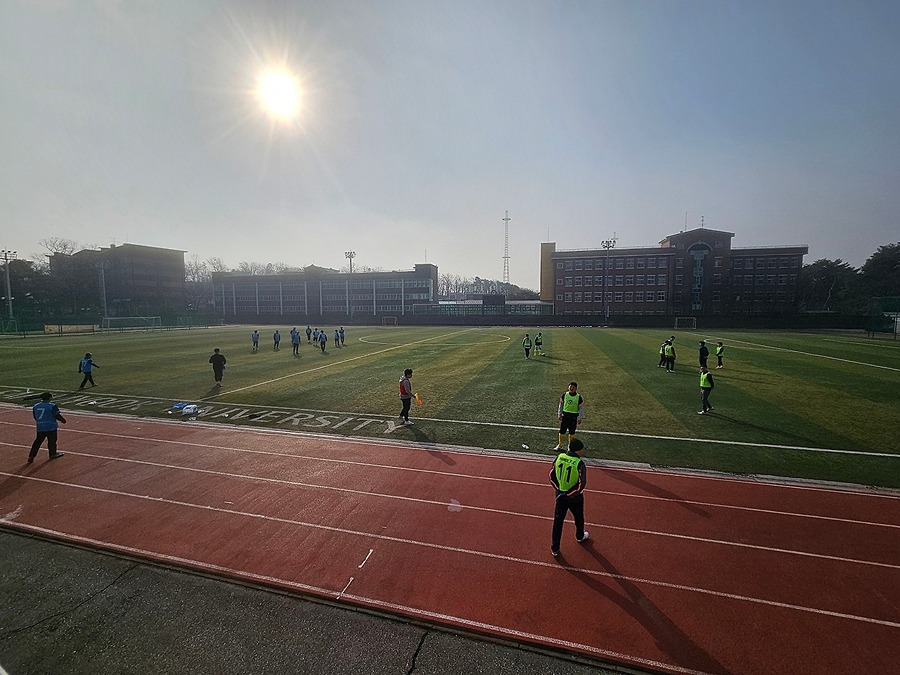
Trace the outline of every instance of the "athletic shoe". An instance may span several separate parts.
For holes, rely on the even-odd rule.
[[[703,415],[707,414],[706,413],[706,411],[700,411],[696,414]]]
[[[554,557],[558,557],[559,555],[559,550],[552,550],[551,548],[551,555]]]
[[[562,449],[561,445],[558,444],[551,450],[556,451],[561,451]]]
[[[33,463],[34,459],[33,457],[28,457],[27,459],[27,463]]]
[[[405,420],[403,424],[406,426],[411,426],[415,424],[412,421],[406,420]]]
[[[584,531],[583,536],[581,539],[576,539],[577,542],[582,543],[590,539],[588,531]]]
[[[711,406],[707,409],[708,412],[711,411],[715,410],[715,408]]]
[[[50,455],[49,459],[52,460],[56,459],[64,455],[66,453],[58,452],[55,454]]]

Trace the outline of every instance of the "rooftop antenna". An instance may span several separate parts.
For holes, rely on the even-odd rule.
[[[688,213],[686,210],[685,214],[684,229],[683,227],[682,232],[684,232],[687,230],[688,224]]]
[[[700,227],[702,230],[704,227],[704,216],[701,216],[701,220]]]
[[[505,217],[503,220],[505,224],[504,256],[503,257],[504,262],[503,275],[503,283],[509,284],[509,258],[510,258],[508,250],[508,230],[510,218],[509,219],[508,210],[505,213]]]

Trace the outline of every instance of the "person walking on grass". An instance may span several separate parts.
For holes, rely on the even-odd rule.
[[[81,360],[79,366],[79,373],[83,373],[84,377],[78,389],[84,389],[87,382],[90,382],[92,387],[96,386],[92,376],[92,369],[101,367],[92,360],[92,355],[89,351]]]
[[[340,344],[342,348],[344,346],[345,336],[345,332],[343,326],[341,326],[339,330]]]
[[[723,369],[724,367],[723,361],[724,353],[724,348],[723,344],[720,340],[717,344],[716,350],[717,364],[716,369]]]
[[[319,342],[322,354],[326,354],[326,345],[328,338],[326,330],[322,329],[319,333]]]
[[[220,348],[214,348],[214,354],[210,357],[208,362],[212,365],[214,375],[215,385],[217,387],[221,387],[225,368],[227,361],[224,355],[220,354]]]
[[[403,424],[407,426],[414,425],[409,419],[409,413],[413,396],[411,381],[413,374],[413,369],[407,368],[403,374],[399,381],[399,395],[402,405],[402,409],[399,417],[404,420]]]
[[[665,366],[667,373],[673,373],[676,359],[676,354],[674,346],[671,339],[666,341],[664,346]]]
[[[705,367],[707,366],[708,359],[709,355],[709,351],[704,340],[700,340],[698,348],[699,358],[699,365]]]
[[[666,359],[665,348],[668,343],[668,339],[661,344],[659,351],[659,359],[658,368],[665,368]]]
[[[335,347],[341,348],[342,344],[340,338],[340,333],[338,329],[335,329],[334,332],[334,337],[333,335],[334,341]]]
[[[583,493],[586,486],[586,466],[581,456],[585,446],[580,439],[574,439],[570,442],[568,450],[559,454],[554,462],[549,477],[555,491],[555,504],[551,543],[551,554],[555,557],[559,556],[563,526],[567,512],[571,511],[575,524],[575,538],[578,543],[589,541],[589,534],[584,528],[584,502]]]
[[[699,378],[701,397],[701,410],[697,414],[704,415],[711,411],[715,408],[710,404],[709,399],[710,394],[715,385],[714,384],[712,373],[709,372],[707,366],[703,365],[700,369],[700,378]]]
[[[534,339],[534,347],[535,355],[538,356],[543,355],[543,340],[542,333],[538,332]]]
[[[312,331],[311,327],[308,325],[305,330],[307,337],[307,341],[309,345],[311,343],[311,339]]]
[[[27,463],[32,463],[36,457],[44,440],[47,439],[50,460],[63,456],[64,453],[58,452],[57,445],[58,423],[66,423],[65,419],[61,414],[57,405],[51,402],[52,396],[51,392],[43,392],[40,397],[42,401],[34,405],[32,410],[36,425],[36,437],[32,445],[27,459]]]
[[[558,408],[558,419],[560,423],[558,443],[553,450],[560,451],[565,449],[564,444],[567,433],[569,446],[574,439],[578,425],[584,420],[584,399],[577,391],[577,383],[573,381],[569,385],[567,390],[560,398]]]
[[[525,358],[528,359],[530,358],[530,353],[532,346],[532,340],[527,332],[524,338],[522,344],[524,350]]]

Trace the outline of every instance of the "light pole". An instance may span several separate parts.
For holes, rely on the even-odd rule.
[[[6,290],[7,302],[8,306],[9,320],[12,321],[13,317],[13,310],[9,268],[10,260],[15,260],[17,256],[17,251],[1,250],[0,254],[5,262],[5,270]]]
[[[353,269],[353,258],[357,256],[355,251],[346,251],[345,256],[349,261],[349,271],[352,275]]]
[[[609,303],[607,299],[607,280],[609,269],[609,253],[611,249],[615,247],[617,239],[614,231],[613,237],[610,239],[602,241],[601,245],[606,251],[606,255],[604,267],[604,274],[603,295],[605,320],[608,324],[610,310]]]

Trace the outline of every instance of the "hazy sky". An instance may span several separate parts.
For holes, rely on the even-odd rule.
[[[1,0],[0,9],[0,245],[26,258],[43,251],[38,241],[54,235],[97,247],[124,242],[181,249],[204,258],[344,267],[346,250],[356,250],[355,265],[405,270],[425,260],[452,274],[502,278],[504,211],[510,212],[510,281],[537,289],[540,241],[556,241],[559,248],[596,247],[615,232],[621,247],[654,245],[666,235],[699,225],[735,232],[734,246],[809,244],[807,263],[826,256],[860,266],[878,246],[900,241],[900,8],[898,0],[608,1],[449,0],[291,1]],[[274,120],[255,95],[261,71],[285,64],[301,83],[303,109],[293,122]]]

